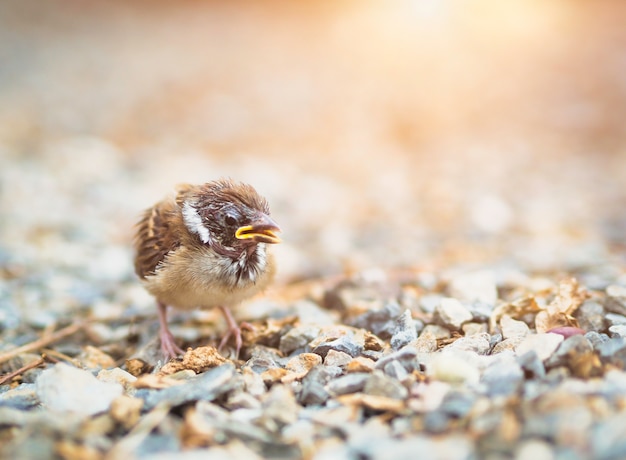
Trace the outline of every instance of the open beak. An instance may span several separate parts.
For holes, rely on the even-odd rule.
[[[279,227],[268,215],[261,214],[258,219],[249,225],[243,226],[238,228],[235,233],[235,238],[243,240],[250,239],[257,243],[261,242],[264,243],[276,244],[281,242],[280,238],[275,234],[281,231]]]

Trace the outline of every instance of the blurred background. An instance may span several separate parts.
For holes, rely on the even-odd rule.
[[[626,221],[626,2],[455,0],[297,2],[5,0],[0,5],[0,255],[4,299],[13,298],[16,279],[24,286],[17,303],[31,306],[70,289],[75,303],[90,302],[95,287],[133,284],[131,244],[134,224],[141,211],[172,191],[176,183],[206,181],[225,176],[252,183],[270,202],[274,218],[283,226],[285,243],[277,247],[280,283],[376,267],[449,267],[454,265],[511,264],[535,271],[567,270],[624,259]]]

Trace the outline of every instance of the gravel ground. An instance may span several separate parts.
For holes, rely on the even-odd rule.
[[[482,0],[470,6],[449,2],[303,4],[195,2],[174,6],[168,2],[4,2],[0,7],[0,323],[0,457],[44,459],[189,458],[267,458],[614,459],[626,457],[626,88],[624,8],[621,2],[536,4]],[[171,314],[172,331],[188,350],[183,358],[165,364],[158,357],[156,306],[132,272],[132,228],[141,212],[182,182],[199,183],[226,176],[251,183],[267,198],[285,239],[276,249],[278,275],[272,288],[238,308],[238,315],[256,327],[245,334],[241,360],[215,350],[225,328],[218,311]]]

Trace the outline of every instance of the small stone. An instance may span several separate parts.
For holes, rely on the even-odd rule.
[[[470,323],[465,323],[462,327],[462,329],[464,336],[472,336],[477,334],[488,333],[488,327],[486,323],[468,322]]]
[[[438,325],[433,324],[429,324],[424,327],[418,338],[426,337],[431,338],[437,340],[449,339],[451,336],[450,330],[445,327]]]
[[[334,350],[344,352],[353,357],[359,356],[365,347],[365,334],[363,330],[356,329],[344,326],[337,326],[323,329],[319,336],[309,343],[307,347],[311,352],[318,354],[324,358],[330,349]]]
[[[368,331],[363,331],[364,349],[364,353],[372,352],[376,353],[382,351],[385,347],[385,343],[379,338],[375,335]]]
[[[41,373],[36,383],[36,393],[42,404],[51,410],[59,412],[73,412],[88,415],[94,415],[108,410],[113,400],[123,393],[122,385],[115,383],[107,383],[99,381],[91,373],[65,364],[60,363]]]
[[[358,373],[354,372],[340,377],[329,382],[326,386],[327,391],[334,396],[352,393],[361,392],[364,388],[366,383],[370,377],[370,373]]]
[[[370,374],[365,374],[369,376],[366,383],[363,391],[365,394],[377,396],[382,396],[394,399],[405,399],[408,395],[408,390],[397,380],[384,374],[383,372],[377,370]]]
[[[544,361],[550,357],[564,339],[562,335],[547,333],[540,333],[538,334],[531,334],[524,338],[524,340],[517,346],[515,351],[517,355],[522,355],[527,352],[532,350],[536,352],[539,358]]]
[[[523,384],[524,374],[520,365],[513,355],[503,354],[499,354],[497,359],[487,366],[482,375],[480,381],[488,386],[488,394],[490,397],[497,396],[509,396],[518,392]]]
[[[231,390],[241,383],[235,372],[234,364],[228,363],[217,367],[216,367],[182,384],[169,387],[162,390],[149,390],[141,395],[145,401],[145,409],[150,410],[160,403],[173,407],[194,401],[211,401],[223,395]],[[139,391],[136,396],[140,396]]]
[[[311,369],[316,366],[321,364],[322,360],[320,356],[316,354],[312,353],[303,353],[298,355],[291,359],[286,363],[285,368],[290,371],[298,373],[307,373]]]
[[[110,413],[111,417],[127,429],[131,429],[139,420],[141,410],[143,406],[143,400],[138,398],[133,398],[128,396],[122,395],[113,400],[111,404]]]
[[[376,363],[376,369],[384,369],[390,362],[397,362],[403,366],[407,372],[412,372],[420,369],[419,363],[417,359],[418,355],[417,351],[412,346],[408,346],[389,354],[379,359]]]
[[[604,331],[606,326],[605,321],[605,314],[604,307],[599,303],[592,300],[587,300],[578,308],[574,314],[574,316],[578,322],[581,329],[588,331]]]
[[[622,324],[618,325],[616,325],[610,326],[608,330],[611,337],[626,337],[626,325]]]
[[[599,333],[595,331],[590,331],[585,334],[585,336],[589,341],[592,345],[594,349],[598,349],[597,348],[600,344],[605,342],[609,340],[609,336],[603,333]]]
[[[262,401],[263,411],[263,418],[270,418],[280,425],[287,425],[293,423],[297,420],[300,408],[297,402],[291,387],[284,385],[274,385],[264,397]]]
[[[517,337],[525,337],[529,332],[529,327],[525,322],[516,320],[512,318],[508,315],[503,315],[500,321],[500,326],[502,331],[502,335],[504,339],[512,338]]]
[[[435,310],[434,319],[438,324],[456,330],[460,330],[463,324],[472,320],[473,316],[459,301],[453,298],[444,298]]]
[[[622,337],[615,337],[617,338],[612,338],[598,345],[596,349],[599,353],[601,361],[606,364],[610,364],[619,368],[620,369],[626,369],[626,339]]]
[[[107,383],[117,383],[123,386],[126,392],[132,391],[132,384],[138,379],[128,372],[127,372],[117,367],[112,369],[103,369],[98,372],[97,377],[98,380]]]
[[[27,410],[37,407],[40,403],[36,389],[35,384],[29,383],[23,383],[15,388],[0,392],[0,407],[5,407],[14,409]]]
[[[305,377],[302,382],[302,388],[297,397],[299,403],[306,405],[320,405],[329,399],[330,395],[324,386],[333,379],[341,375],[342,371],[341,368],[329,366],[317,366],[310,371]]]
[[[433,336],[428,334],[426,335],[422,335],[408,345],[408,347],[412,347],[417,353],[431,353],[436,351],[438,346],[437,341]]]
[[[620,325],[625,325],[626,323],[626,316],[620,314],[612,313],[607,313],[604,317],[609,326]]]
[[[350,361],[346,367],[346,372],[371,372],[375,367],[376,362],[372,359],[365,357],[361,356],[355,358]]]
[[[397,328],[397,322],[402,313],[400,305],[394,301],[386,302],[382,308],[373,310],[369,310],[363,314],[357,317],[349,324],[354,327],[366,329],[371,331],[382,338],[387,339],[391,337]]]
[[[609,312],[615,313],[621,315],[626,316],[626,287],[618,285],[609,285],[606,289],[607,297],[604,304],[604,308]]]
[[[344,367],[354,359],[348,354],[340,351],[333,350],[329,350],[329,351],[324,359],[324,365],[333,366]]]
[[[393,330],[393,334],[390,340],[391,347],[395,350],[398,350],[413,340],[417,339],[417,328],[409,310],[405,310],[405,312],[396,319]]]
[[[556,458],[553,452],[553,448],[548,442],[537,439],[532,439],[521,442],[516,448],[515,460],[553,460]]]
[[[545,362],[545,366],[549,368],[568,365],[571,359],[575,359],[577,356],[592,352],[593,348],[589,341],[582,335],[574,335],[564,340],[555,351]]]
[[[407,371],[398,361],[391,361],[384,366],[383,370],[385,374],[399,381],[404,384],[407,382],[410,374]]]
[[[453,390],[446,393],[438,409],[439,410],[447,414],[456,418],[461,418],[467,416],[476,402],[476,395],[472,392],[468,392],[457,390]]]
[[[545,377],[545,368],[543,362],[539,358],[537,354],[533,349],[520,356],[516,359],[527,377],[541,379]]]
[[[451,350],[446,352],[436,353],[432,360],[427,366],[426,371],[428,376],[436,380],[451,383],[470,383],[468,384],[478,383],[480,376],[480,372],[477,366],[470,362],[467,358],[470,353],[455,350]]]
[[[260,374],[263,381],[266,386],[271,387],[274,383],[281,382],[285,379],[289,380],[289,376],[294,374],[289,374],[289,371],[283,368],[271,368]],[[296,380],[296,376],[291,379]]]
[[[444,350],[451,349],[455,349],[474,352],[480,355],[488,354],[491,347],[489,339],[490,337],[488,333],[482,333],[467,337],[461,337],[450,344],[444,347]]]
[[[307,325],[308,326],[299,326],[290,330],[280,338],[279,350],[283,353],[287,355],[298,349],[302,349],[313,340],[320,335],[320,327]]]
[[[293,381],[302,379],[311,369],[318,365],[322,365],[322,359],[318,354],[312,353],[301,353],[287,362],[285,369],[291,372],[291,373],[281,378],[282,383],[288,383]]]
[[[495,345],[492,349],[492,354],[497,354],[501,353],[506,350],[515,351],[519,344],[524,341],[524,337],[515,337],[503,340]]]
[[[267,390],[264,382],[260,374],[256,373],[250,369],[243,367],[242,370],[242,376],[244,384],[244,390],[249,394],[255,397],[258,397],[264,394]]]

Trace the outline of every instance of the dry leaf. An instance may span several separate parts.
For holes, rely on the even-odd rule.
[[[493,333],[496,329],[499,321],[505,314],[515,319],[520,319],[527,314],[533,314],[538,312],[542,309],[537,302],[534,295],[527,295],[511,302],[502,304],[495,308],[490,318],[490,331]]]
[[[561,282],[558,287],[558,291],[554,299],[547,305],[546,309],[537,314],[535,321],[535,325],[537,332],[547,332],[553,329],[563,327],[578,327],[578,322],[572,315],[578,308],[589,296],[588,292],[584,288],[580,287],[576,279],[571,278]]]

